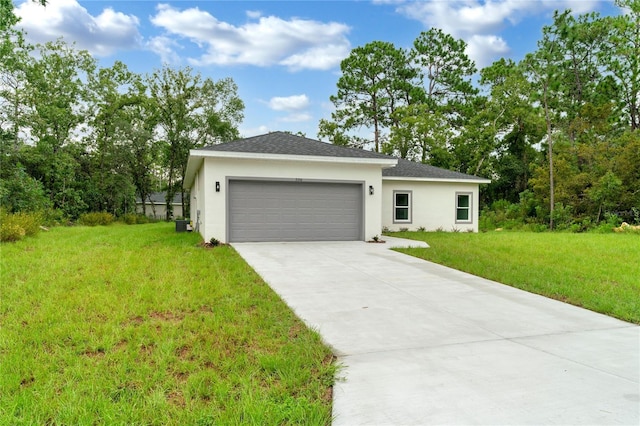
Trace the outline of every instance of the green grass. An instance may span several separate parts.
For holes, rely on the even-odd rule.
[[[535,293],[576,305],[640,325],[640,236],[632,234],[579,234],[557,233],[494,232],[477,234],[465,233],[429,233],[407,232],[392,235],[426,241],[432,247],[428,249],[403,249],[399,251]]]
[[[250,424],[329,424],[331,420],[331,388],[336,370],[330,350],[289,309],[231,247],[201,248],[198,235],[174,232],[173,224],[157,224],[130,226],[55,228],[37,237],[0,245],[0,425],[41,424],[152,424],[163,425]]]

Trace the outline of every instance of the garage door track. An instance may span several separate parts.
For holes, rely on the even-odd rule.
[[[241,255],[309,326],[318,330],[327,344],[333,347],[343,368],[334,389],[334,425],[376,424],[381,425],[440,424],[640,424],[640,327],[389,250],[390,244],[370,244],[362,242],[308,243],[241,243],[233,245]]]

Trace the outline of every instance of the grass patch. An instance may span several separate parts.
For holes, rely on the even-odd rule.
[[[55,228],[37,238],[1,245],[0,322],[0,424],[329,424],[331,420],[331,389],[336,368],[331,353],[317,333],[309,330],[230,246],[202,249],[198,235],[174,232],[173,222],[133,226]]]
[[[640,325],[640,237],[632,234],[593,234],[494,232],[477,234],[461,233],[430,233],[408,232],[392,234],[396,236],[426,241],[432,247],[428,249],[397,249],[402,252],[528,291],[566,302]]]

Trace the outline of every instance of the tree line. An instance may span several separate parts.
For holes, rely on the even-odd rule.
[[[26,43],[23,33],[14,28],[17,21],[12,14],[3,12],[0,47],[0,205],[9,212],[30,211],[53,211],[61,217],[75,219],[85,212],[105,211],[117,215],[135,212],[135,197],[142,199],[145,214],[150,213],[145,202],[153,191],[166,191],[168,217],[172,212],[171,200],[180,192],[184,209],[189,202],[182,189],[189,149],[239,138],[238,126],[243,118],[244,104],[237,94],[237,86],[231,78],[216,80],[205,78],[190,68],[174,68],[166,65],[150,74],[142,75],[130,71],[124,63],[117,61],[110,67],[99,67],[96,60],[86,51],[77,49],[63,40],[35,45]]]
[[[575,16],[569,10],[555,12],[552,24],[544,27],[536,49],[519,61],[501,59],[478,71],[473,62],[465,53],[466,43],[436,28],[420,33],[410,49],[398,48],[389,42],[375,41],[354,49],[341,64],[342,73],[337,83],[337,93],[330,98],[336,108],[329,120],[320,120],[318,136],[336,144],[370,148],[377,151],[491,179],[492,183],[481,191],[483,203],[521,223],[546,224],[551,228],[572,226],[586,228],[609,217],[640,220],[640,0],[616,0],[615,4],[626,11],[618,16],[602,16],[592,13]],[[362,137],[362,128],[371,130],[372,138]]]

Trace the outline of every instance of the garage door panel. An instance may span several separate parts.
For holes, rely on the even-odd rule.
[[[298,241],[329,240],[361,240],[363,225],[363,190],[361,184],[326,183],[318,182],[287,182],[231,180],[229,184],[228,213],[230,241],[238,242],[247,241]]]

